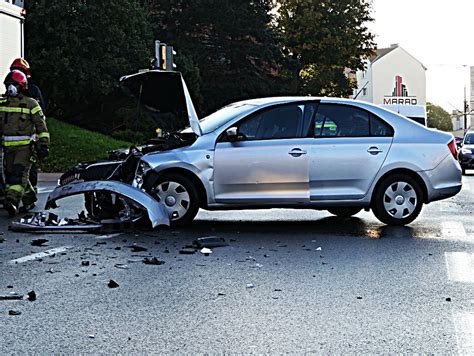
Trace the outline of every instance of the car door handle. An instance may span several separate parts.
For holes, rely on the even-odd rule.
[[[299,148],[295,148],[293,149],[289,152],[287,153],[290,155],[294,157],[298,157],[307,153],[307,152]]]
[[[371,147],[366,151],[373,155],[376,155],[384,151],[375,146],[373,146]]]

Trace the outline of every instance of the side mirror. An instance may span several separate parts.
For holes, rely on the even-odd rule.
[[[228,129],[227,128],[226,133],[227,137],[231,142],[236,141],[237,141],[238,137],[238,128],[236,127],[232,127]]]

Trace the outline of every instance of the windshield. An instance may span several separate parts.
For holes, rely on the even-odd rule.
[[[248,113],[254,110],[256,106],[255,105],[240,103],[235,103],[226,106],[222,108],[208,116],[200,120],[200,124],[203,135],[214,131],[218,128],[240,115],[243,114]],[[182,131],[184,133],[192,131],[189,127]]]
[[[474,134],[467,134],[464,139],[464,144],[474,144]]]

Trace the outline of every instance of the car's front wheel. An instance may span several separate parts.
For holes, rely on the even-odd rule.
[[[373,196],[372,205],[373,211],[376,217],[385,224],[392,225],[405,225],[414,221],[421,211],[423,203],[422,191],[418,182],[410,176],[403,174],[397,174],[386,178],[379,184]]]
[[[196,215],[199,209],[199,195],[194,183],[187,177],[183,175],[169,173],[171,174],[164,174],[158,178],[150,193],[158,202],[162,203],[165,208],[169,213],[171,226],[182,226],[190,223]]]
[[[326,210],[330,213],[339,217],[341,217],[345,218],[350,217],[356,214],[362,210],[362,208],[358,207],[334,207]]]

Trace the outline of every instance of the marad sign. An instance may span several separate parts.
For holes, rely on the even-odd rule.
[[[393,105],[397,104],[404,105],[417,105],[418,101],[417,96],[410,96],[406,84],[404,84],[402,76],[398,75],[395,78],[395,86],[393,90],[391,95],[385,95],[383,101],[383,105]]]

